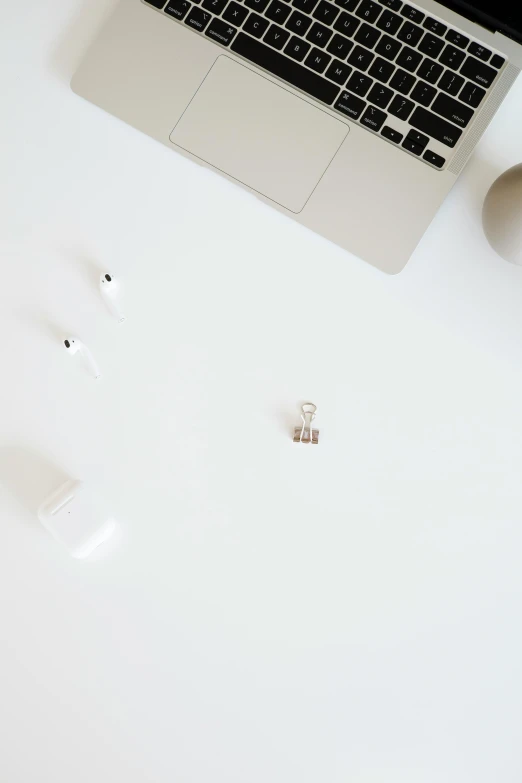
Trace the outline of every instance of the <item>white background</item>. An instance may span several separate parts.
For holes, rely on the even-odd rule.
[[[481,203],[490,184],[503,170],[522,160],[522,80],[515,85],[405,271],[389,278],[291,221],[209,171],[196,166],[77,97],[67,87],[75,66],[113,6],[113,0],[1,1],[1,107],[0,662],[0,778],[3,783],[486,783],[520,783],[522,772],[522,414],[522,270],[497,258],[481,234]],[[41,527],[34,513],[41,500],[68,475],[94,481],[121,522],[121,535],[92,561],[73,561]],[[100,267],[119,275],[125,285],[128,322],[117,327],[96,293]],[[294,446],[289,434],[306,399],[318,404],[319,447]],[[60,346],[61,335],[73,333],[88,343],[105,374],[98,384]]]

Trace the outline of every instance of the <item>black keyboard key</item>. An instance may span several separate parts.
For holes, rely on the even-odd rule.
[[[270,23],[264,18],[255,13],[251,13],[243,27],[244,31],[258,38],[262,38],[267,29]]]
[[[365,102],[359,98],[345,91],[343,91],[334,107],[335,108],[352,119],[357,120],[366,106]]]
[[[319,23],[315,22],[312,26],[307,35],[307,40],[320,47],[325,47],[332,35],[332,31]]]
[[[266,17],[272,21],[282,25],[287,19],[291,12],[288,5],[280,0],[272,0],[272,1],[266,11]]]
[[[445,94],[439,93],[432,106],[432,110],[461,127],[466,127],[473,116],[474,111],[466,106]]]
[[[311,13],[316,5],[318,0],[293,0],[293,6],[302,11],[306,13]]]
[[[382,10],[381,6],[377,2],[373,2],[373,0],[362,0],[356,11],[356,15],[362,19],[370,23],[374,23],[379,16]]]
[[[374,58],[374,55],[366,49],[364,49],[360,46],[356,46],[348,58],[348,62],[355,67],[363,71],[367,70],[371,63]]]
[[[251,9],[256,11],[259,13],[263,13],[268,5],[269,0],[244,0],[244,4]]]
[[[381,135],[386,138],[397,144],[401,142],[404,136],[396,130],[389,126],[385,126],[381,131]]]
[[[404,95],[408,94],[414,85],[416,80],[411,74],[399,69],[398,69],[391,80],[390,85],[394,89]]]
[[[456,70],[460,67],[465,57],[465,53],[461,51],[450,45],[446,45],[446,46],[439,59],[442,64]]]
[[[248,15],[248,11],[243,6],[236,2],[231,1],[223,14],[223,18],[227,21],[238,26],[242,24]]]
[[[146,0],[149,4],[158,9],[162,9],[165,4],[165,0]]]
[[[450,147],[454,147],[462,134],[462,131],[442,118],[422,107],[417,106],[409,121],[412,126],[446,145]]]
[[[352,71],[352,67],[338,60],[333,60],[327,70],[325,75],[340,85],[344,85]]]
[[[466,48],[469,42],[469,38],[468,38],[461,33],[459,33],[453,30],[448,30],[445,37],[447,41],[461,48]]]
[[[313,48],[306,59],[305,64],[313,70],[319,73],[322,73],[330,62],[332,58],[325,52],[317,48]]]
[[[378,57],[373,63],[369,71],[369,74],[376,79],[384,83],[388,81],[394,71],[394,66],[390,62]]]
[[[505,58],[504,58],[497,54],[495,54],[491,60],[490,65],[494,67],[495,68],[499,69],[503,66],[505,62]]]
[[[339,9],[331,3],[325,0],[321,0],[319,4],[316,8],[313,14],[314,17],[324,24],[331,25],[339,14]]]
[[[377,42],[380,37],[380,33],[374,28],[365,23],[363,23],[360,27],[355,36],[354,35],[354,40],[359,43],[368,48],[373,48]]]
[[[343,11],[333,25],[334,29],[346,35],[351,36],[354,34],[360,23],[355,17]]]
[[[443,72],[444,70],[443,66],[426,57],[417,71],[418,76],[431,84],[435,84]]]
[[[367,97],[369,102],[381,108],[385,108],[388,104],[393,96],[393,91],[386,87],[380,84],[374,84]]]
[[[418,52],[408,47],[404,47],[401,52],[396,61],[397,65],[411,72],[414,72],[422,61],[422,55]]]
[[[389,8],[390,8],[395,11],[400,11],[400,10],[402,6],[402,0],[380,0],[381,3]]]
[[[274,24],[272,24],[263,39],[268,44],[272,46],[278,50],[282,49],[290,37],[290,33],[282,28]]]
[[[464,83],[464,79],[456,73],[447,70],[441,78],[438,84],[438,87],[451,95],[456,96],[460,90]]]
[[[335,0],[335,3],[343,9],[347,11],[354,11],[358,4],[360,0]]]
[[[407,119],[414,108],[415,104],[411,101],[402,97],[397,95],[393,100],[389,107],[389,112],[400,119],[405,120]]]
[[[471,82],[466,82],[466,83],[459,95],[460,100],[474,108],[477,108],[486,94],[485,90]]]
[[[237,28],[236,28],[221,20],[214,18],[205,31],[205,35],[226,46],[230,44],[237,32]]]
[[[384,34],[376,47],[376,52],[387,59],[394,60],[401,48],[401,44],[394,39]]]
[[[378,132],[381,128],[387,118],[386,113],[373,106],[368,106],[359,122],[374,131]]]
[[[419,10],[408,5],[404,5],[400,13],[407,18],[419,24],[423,21],[425,15]]]
[[[284,52],[293,59],[298,61],[302,61],[310,49],[310,45],[301,39],[293,35],[289,42],[285,47]]]
[[[390,35],[395,35],[402,23],[401,17],[394,13],[388,10],[384,10],[377,23],[377,27]]]
[[[309,17],[297,11],[293,11],[291,15],[286,24],[287,29],[294,33],[301,35],[305,35],[306,32],[311,25],[312,21]]]
[[[410,129],[408,133],[406,138],[421,146],[424,149],[429,142],[429,138],[425,135],[414,129]]]
[[[368,91],[373,84],[373,80],[366,75],[356,71],[354,71],[346,85],[349,90],[360,96],[365,96]]]
[[[442,40],[434,35],[430,33],[426,33],[418,47],[418,48],[422,53],[434,58],[437,58],[441,51],[444,45]]]
[[[164,12],[178,19],[183,19],[191,7],[191,3],[186,0],[172,0],[172,2],[168,2]]]
[[[489,60],[492,54],[491,50],[475,42],[471,42],[468,47],[468,52],[472,55],[485,62]]]
[[[423,147],[407,137],[402,143],[402,147],[410,152],[414,153],[416,155],[421,156],[423,149]]]
[[[487,88],[490,87],[498,72],[489,66],[472,57],[467,57],[460,71],[461,74]]]
[[[226,6],[227,0],[203,0],[202,6],[204,9],[209,11],[216,15],[220,15]]]
[[[421,28],[411,22],[405,21],[396,37],[400,40],[412,46],[416,46],[422,36],[423,32]]]
[[[211,13],[206,12],[199,8],[192,8],[189,14],[185,20],[185,24],[199,31],[203,31],[209,22],[211,18]]]
[[[423,159],[430,163],[438,168],[442,168],[445,162],[445,159],[439,155],[429,150],[424,152]]]
[[[429,106],[437,93],[437,89],[423,81],[418,81],[410,95],[411,99],[424,106]]]
[[[423,27],[429,31],[435,34],[443,37],[448,27],[441,22],[430,17],[427,17],[423,23]]]
[[[335,33],[326,50],[338,58],[345,59],[353,47],[353,42],[341,35]]]
[[[287,57],[262,43],[240,32],[235,38],[231,46],[232,51],[247,59],[297,88],[309,94],[318,100],[331,105],[339,93],[339,89],[336,85],[319,75],[293,61],[289,60]]]

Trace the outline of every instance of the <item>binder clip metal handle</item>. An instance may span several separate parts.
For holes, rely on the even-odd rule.
[[[303,422],[302,426],[294,428],[293,442],[297,443],[318,444],[319,436],[319,430],[315,429],[312,429],[312,422],[315,418],[317,408],[314,404],[309,403],[302,405],[302,412],[301,417]]]

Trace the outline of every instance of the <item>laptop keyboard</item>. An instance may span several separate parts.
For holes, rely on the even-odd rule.
[[[398,0],[291,0],[144,0],[149,4],[328,106],[437,169],[443,168],[450,150],[455,147],[479,108],[505,62],[503,57],[415,7]]]

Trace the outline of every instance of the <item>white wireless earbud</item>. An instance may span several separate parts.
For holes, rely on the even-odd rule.
[[[121,309],[120,296],[121,292],[119,283],[110,273],[104,273],[100,279],[100,292],[111,314],[117,319],[120,324],[127,320]]]
[[[70,337],[64,339],[64,345],[70,355],[75,355],[76,353],[80,353],[88,370],[97,379],[101,378],[101,373],[89,349],[77,338]]]

